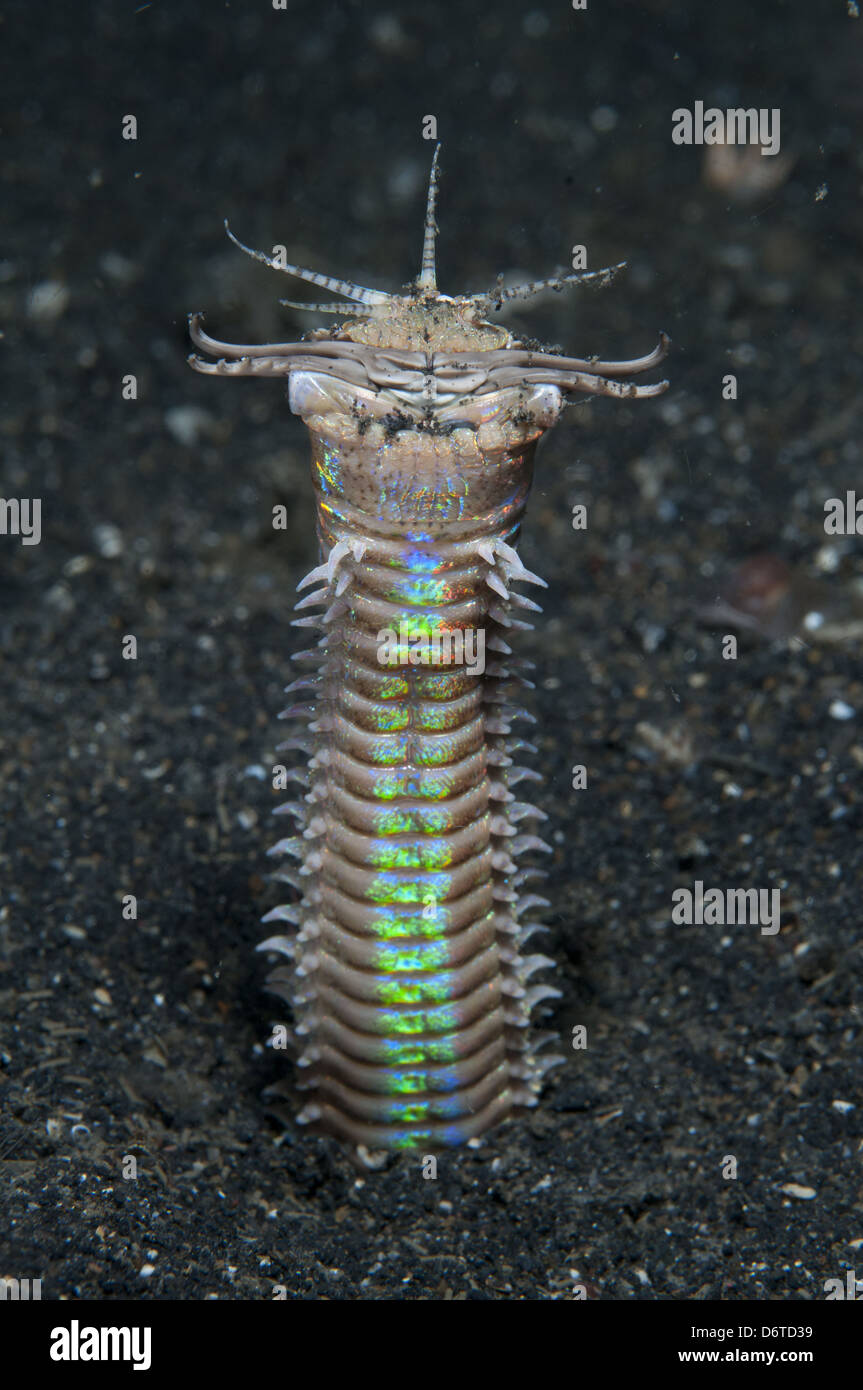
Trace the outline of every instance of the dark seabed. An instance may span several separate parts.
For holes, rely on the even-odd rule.
[[[280,1283],[296,1299],[569,1299],[580,1281],[599,1299],[813,1300],[863,1258],[861,1167],[861,860],[863,535],[826,533],[824,501],[863,487],[860,453],[862,23],[843,2],[805,3],[514,5],[194,3],[31,5],[16,2],[3,15],[3,498],[41,498],[41,543],[0,534],[2,913],[0,917],[0,1051],[2,1058],[0,1273],[43,1278],[43,1298],[263,1299]],[[579,404],[542,444],[521,553],[549,582],[544,614],[521,648],[539,667],[533,697],[554,910],[540,949],[556,958],[562,999],[546,1008],[568,1051],[535,1112],[440,1160],[437,1180],[424,1180],[416,1156],[363,1172],[336,1142],[308,1136],[262,1095],[287,1067],[263,1045],[281,1006],[264,993],[259,918],[278,900],[265,851],[278,834],[269,782],[291,652],[304,644],[289,626],[296,582],[316,561],[306,436],[278,381],[215,382],[187,369],[186,311],[204,309],[212,333],[238,342],[297,338],[311,323],[276,302],[303,287],[250,262],[224,238],[223,219],[251,246],[286,245],[292,261],[392,291],[417,274],[429,153],[421,120],[434,114],[442,143],[438,282],[450,293],[554,272],[584,243],[591,267],[629,260],[612,287],[544,296],[506,321],[575,355],[640,356],[668,331],[670,391],[658,400]],[[672,140],[672,112],[698,103],[781,112],[781,153],[722,162]],[[694,886],[780,890],[781,930],[672,922],[672,892]],[[271,528],[275,504],[288,506],[288,533]],[[574,765],[587,765],[588,790],[572,790]],[[578,503],[588,506],[587,532],[571,526]],[[137,661],[122,658],[124,635],[137,637]],[[585,1024],[586,1051],[565,1041]]]

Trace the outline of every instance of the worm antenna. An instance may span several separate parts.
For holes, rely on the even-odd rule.
[[[625,268],[626,262],[621,263],[592,272],[579,272],[546,278],[508,288],[502,288],[499,282],[491,291],[470,296],[474,301],[499,308],[503,303],[515,300],[525,300],[547,289],[552,289],[558,292],[571,285],[578,284],[596,284],[600,289],[609,284],[619,271]]]
[[[416,283],[418,288],[436,291],[436,240],[437,226],[435,217],[438,181],[438,165],[440,141],[435,147],[430,174],[425,221],[421,268],[421,272]]]
[[[368,305],[386,304],[391,297],[386,293],[357,285],[348,281],[324,275],[314,271],[291,264],[284,264],[274,258],[246,246],[233,234],[226,219],[224,225],[228,236],[236,246],[249,256],[274,269],[287,273],[310,283]]]
[[[352,301],[345,303],[337,301],[303,302],[290,299],[282,299],[278,301],[280,305],[298,310],[332,314],[344,315],[354,312],[367,316],[367,312],[360,301]]]

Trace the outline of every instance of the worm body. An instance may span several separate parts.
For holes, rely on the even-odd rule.
[[[260,948],[282,957],[269,984],[293,1006],[298,1086],[309,1093],[298,1119],[367,1149],[437,1149],[474,1140],[518,1109],[535,1104],[544,1073],[557,1059],[539,1051],[553,1035],[534,1035],[529,1025],[533,1006],[559,992],[535,977],[554,963],[528,946],[541,927],[531,917],[548,903],[528,888],[538,870],[520,864],[522,855],[549,849],[534,831],[544,812],[523,797],[523,783],[539,779],[521,760],[533,748],[520,737],[516,686],[530,684],[510,644],[537,606],[518,587],[545,583],[523,566],[515,547],[531,484],[535,444],[577,392],[642,398],[660,393],[667,382],[640,388],[620,378],[649,369],[665,357],[667,339],[645,358],[614,364],[531,351],[482,316],[493,306],[555,284],[611,278],[611,270],[452,299],[437,292],[434,265],[437,152],[430,182],[420,275],[407,294],[393,296],[249,254],[344,296],[348,304],[323,306],[351,316],[340,328],[289,344],[245,346],[216,342],[191,318],[191,338],[212,359],[190,358],[197,370],[223,375],[288,376],[290,406],[309,429],[322,563],[301,581],[298,624],[317,631],[315,645],[298,657],[308,672],[287,688],[308,698],[288,713],[307,723],[305,733],[287,743],[307,760],[294,774],[306,794],[277,809],[297,826],[270,851],[295,863],[276,875],[301,895],[263,919],[280,927]]]

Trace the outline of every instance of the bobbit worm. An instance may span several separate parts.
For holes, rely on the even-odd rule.
[[[429,182],[420,274],[402,295],[384,293],[284,262],[233,242],[258,261],[343,297],[344,302],[292,306],[347,316],[333,331],[315,330],[298,343],[231,345],[207,336],[199,314],[190,317],[194,369],[212,375],[287,377],[290,407],[309,431],[321,563],[301,580],[298,625],[318,630],[316,645],[294,658],[310,670],[286,688],[306,701],[285,713],[307,721],[305,734],[279,747],[299,751],[305,763],[291,773],[305,793],[277,809],[297,826],[269,852],[297,862],[274,876],[299,894],[263,918],[279,927],[259,948],[281,958],[268,983],[292,1007],[296,1086],[307,1093],[298,1120],[366,1150],[438,1149],[470,1142],[538,1098],[545,1072],[560,1059],[541,1050],[555,1035],[530,1029],[531,1010],[560,992],[534,978],[554,962],[527,947],[542,927],[533,915],[550,904],[528,886],[540,870],[518,864],[524,854],[550,848],[533,831],[544,812],[523,798],[522,783],[540,779],[521,759],[535,750],[512,730],[522,716],[514,688],[530,684],[510,644],[537,605],[516,586],[546,584],[524,566],[515,548],[531,484],[536,443],[580,393],[640,400],[663,392],[667,381],[639,387],[625,379],[660,364],[669,344],[664,334],[651,354],[622,363],[570,358],[530,348],[485,317],[501,304],[572,284],[607,283],[619,267],[565,275],[483,293],[449,296],[437,290],[435,260],[438,149]]]

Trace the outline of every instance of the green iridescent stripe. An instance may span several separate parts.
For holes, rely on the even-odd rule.
[[[457,746],[453,739],[444,737],[434,743],[425,741],[417,744],[414,754],[414,762],[421,767],[434,767],[448,764],[454,761],[453,755]]]
[[[445,904],[430,901],[423,910],[406,914],[401,903],[386,903],[378,906],[378,914],[370,926],[369,931],[380,940],[436,939],[444,936],[450,924],[450,914]],[[417,898],[418,904],[423,899]]]
[[[372,963],[377,970],[389,973],[431,971],[447,965],[450,957],[450,945],[444,940],[430,940],[426,941],[413,942],[409,945],[382,943],[375,947]]]
[[[455,602],[463,597],[464,586],[454,584],[451,579],[443,576],[420,577],[411,575],[402,579],[395,580],[386,594],[387,599],[394,604],[408,603],[420,606],[426,604],[445,604]]]
[[[407,697],[410,691],[410,682],[407,674],[391,674],[381,683],[378,693],[382,699],[401,699]],[[348,673],[350,677],[350,668]]]
[[[364,749],[364,754],[368,761],[381,766],[387,766],[404,765],[407,755],[407,741],[406,736],[397,737],[390,736],[371,740]]]
[[[373,817],[373,827],[376,834],[388,836],[406,835],[419,833],[429,835],[442,833],[452,828],[453,820],[453,813],[443,806],[428,806],[402,810],[397,807],[375,810]]]
[[[443,799],[449,794],[451,783],[448,777],[435,778],[428,776],[419,779],[414,770],[405,768],[398,772],[377,778],[373,790],[374,796],[380,800],[393,800],[397,797],[406,797],[438,801]]]
[[[418,1035],[428,1033],[453,1033],[459,1026],[458,1015],[450,1003],[445,1003],[432,1008],[422,1009],[392,1007],[381,1009],[375,1023],[375,1031],[394,1037],[401,1035]]]
[[[450,1034],[437,1039],[430,1037],[420,1042],[410,1039],[387,1038],[381,1040],[381,1046],[379,1050],[379,1060],[389,1065],[418,1066],[426,1064],[455,1062],[459,1057],[454,1036]]]
[[[463,710],[430,705],[418,705],[414,712],[414,727],[419,731],[433,732],[450,731],[463,727],[465,720]]]
[[[390,843],[386,841],[374,841],[368,851],[366,862],[378,869],[413,869],[434,870],[448,867],[452,860],[452,851],[450,843],[445,838],[407,842],[403,841]]]
[[[420,699],[445,701],[457,698],[471,688],[478,677],[459,669],[448,671],[436,670],[432,671],[419,667],[415,680],[415,695]]]
[[[374,711],[365,711],[365,718],[374,728],[376,732],[386,733],[403,731],[411,725],[411,709],[405,704],[395,704],[390,706],[382,705],[377,706]]]
[[[387,978],[379,979],[375,986],[375,994],[382,1004],[392,1005],[445,1004],[450,1000],[453,994],[454,980],[452,972],[444,972],[433,976]]]
[[[452,877],[448,874],[415,873],[405,877],[394,871],[377,875],[365,890],[363,896],[378,904],[415,903],[434,904],[446,898],[452,887]]]

